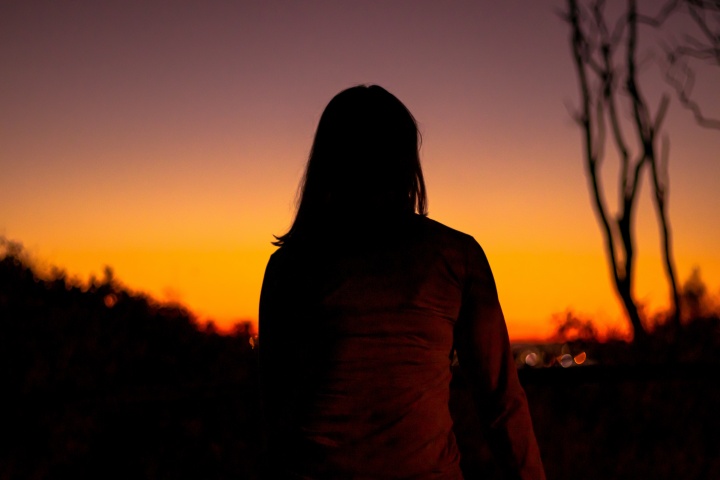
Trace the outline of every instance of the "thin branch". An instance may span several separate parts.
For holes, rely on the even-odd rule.
[[[716,61],[720,66],[720,34],[712,31],[708,25],[705,16],[705,12],[708,7],[697,7],[692,4],[692,2],[689,2],[688,7],[689,14],[708,41],[710,45],[708,49],[714,52]]]
[[[602,54],[603,68],[604,69],[602,94],[605,102],[608,106],[609,119],[611,127],[613,139],[619,152],[621,166],[620,170],[621,182],[621,188],[619,192],[621,196],[621,200],[627,192],[629,163],[629,150],[622,131],[617,110],[614,92],[616,87],[614,76],[614,70],[611,59],[612,55],[612,48],[606,43],[601,50]]]
[[[658,14],[654,16],[650,16],[638,14],[637,17],[637,21],[654,27],[659,27],[677,10],[680,5],[680,0],[671,0],[664,4]]]
[[[665,78],[666,82],[674,89],[681,104],[692,112],[696,122],[702,127],[716,129],[720,129],[720,119],[717,119],[705,116],[699,104],[691,98],[692,90],[694,86],[695,74],[687,65],[678,61],[674,58],[670,57],[671,67],[666,70]],[[676,69],[680,69],[685,78],[684,82],[677,78],[672,72]]]
[[[667,94],[663,94],[661,98],[655,120],[652,126],[652,136],[654,137],[656,132],[660,130],[662,122],[663,121],[669,105],[669,98]]]
[[[600,221],[604,235],[605,245],[610,260],[612,272],[616,285],[621,281],[616,258],[616,251],[606,206],[602,197],[597,168],[598,162],[597,149],[593,140],[589,81],[587,75],[584,48],[587,44],[581,26],[581,22],[577,0],[568,0],[568,20],[572,29],[571,43],[574,63],[577,71],[581,96],[581,112],[579,116],[583,132],[586,166],[589,174],[593,192],[594,205]]]

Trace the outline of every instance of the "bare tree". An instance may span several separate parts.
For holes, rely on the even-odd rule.
[[[672,250],[671,231],[667,210],[669,141],[667,135],[659,136],[669,102],[669,95],[663,95],[653,113],[643,93],[639,79],[638,27],[642,18],[638,13],[636,0],[626,0],[622,14],[610,24],[605,0],[595,0],[581,6],[577,0],[569,0],[565,18],[571,28],[571,48],[580,89],[580,107],[575,118],[582,130],[585,164],[592,193],[593,205],[598,217],[614,285],[626,311],[636,342],[641,343],[647,339],[647,331],[642,320],[634,294],[635,256],[635,234],[633,221],[643,172],[649,170],[651,190],[661,237],[665,269],[670,288],[672,320],[679,325],[680,303]],[[601,182],[601,167],[608,148],[614,148],[620,162],[618,191],[619,199],[617,212],[613,214],[608,207],[604,188]],[[630,122],[621,117],[621,110],[630,112]]]

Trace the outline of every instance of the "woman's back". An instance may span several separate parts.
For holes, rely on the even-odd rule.
[[[294,473],[321,478],[461,478],[458,453],[448,407],[453,335],[458,321],[473,321],[462,317],[463,296],[470,292],[470,275],[485,267],[474,263],[484,256],[473,238],[421,216],[414,216],[407,226],[383,242],[311,253],[286,247],[276,252],[268,265],[261,304],[261,351],[268,420],[272,425],[270,449],[273,464]]]
[[[461,478],[458,455],[448,406],[454,331],[467,285],[468,262],[477,256],[478,244],[470,237],[421,216],[414,216],[401,228],[395,228],[391,236],[322,251],[283,247],[274,254],[267,268],[261,304],[261,357],[269,404],[268,419],[273,424],[270,447],[274,465],[302,475],[339,478]]]
[[[388,478],[447,479],[462,478],[449,409],[450,364],[454,348],[477,402],[477,411],[500,461],[511,477],[544,479],[523,390],[519,384],[493,277],[483,251],[473,238],[426,218],[427,201],[419,154],[420,137],[414,117],[398,99],[379,86],[356,86],[341,92],[329,102],[320,119],[303,180],[298,208],[291,228],[274,243],[281,248],[271,256],[264,279],[260,309],[260,352],[265,414],[268,425],[268,464],[275,478]]]

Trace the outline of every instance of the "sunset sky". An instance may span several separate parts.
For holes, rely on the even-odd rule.
[[[257,318],[257,304],[265,263],[274,249],[271,235],[284,233],[293,218],[295,195],[319,116],[329,100],[342,89],[361,83],[379,83],[403,101],[419,121],[423,139],[421,154],[428,188],[430,217],[474,236],[484,247],[494,271],[512,339],[547,336],[553,329],[552,315],[571,309],[608,327],[625,328],[620,307],[613,291],[584,171],[580,130],[571,118],[579,97],[569,46],[569,29],[555,13],[565,2],[527,0],[442,2],[438,1],[124,1],[0,2],[0,235],[21,242],[41,265],[59,265],[81,280],[109,265],[128,288],[184,304],[204,319],[215,319],[220,326]],[[700,129],[673,97],[664,130],[670,135],[670,210],[678,272],[681,282],[698,266],[712,294],[720,293],[720,131]],[[637,297],[654,311],[668,304],[654,213],[645,181],[637,217],[638,243]],[[710,114],[720,118],[720,68],[699,68],[695,96]],[[655,56],[643,56],[642,78],[653,109],[665,86]],[[616,165],[608,158],[603,177],[610,188],[616,183]],[[607,199],[613,206],[617,195],[611,189]]]

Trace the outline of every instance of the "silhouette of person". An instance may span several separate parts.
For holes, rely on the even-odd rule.
[[[491,270],[483,250],[472,237],[427,218],[426,193],[419,157],[419,133],[413,116],[398,99],[380,86],[360,86],[342,91],[331,100],[321,116],[305,172],[297,213],[289,231],[274,242],[279,248],[272,254],[266,269],[260,301],[260,369],[263,406],[267,424],[267,463],[271,478],[327,479],[366,478],[461,479],[460,458],[448,405],[453,350],[471,386],[478,414],[488,432],[489,443],[510,478],[543,479],[544,475],[525,396],[518,378]]]

